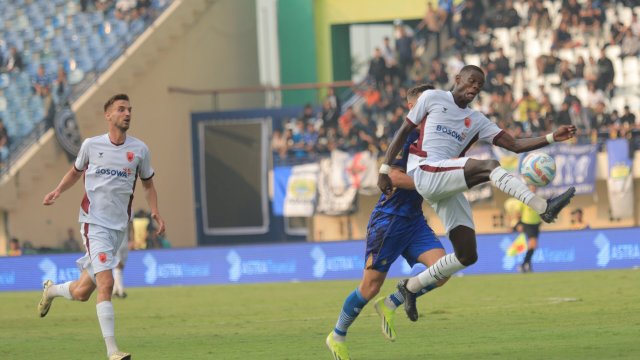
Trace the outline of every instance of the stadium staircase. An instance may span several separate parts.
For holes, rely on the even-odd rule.
[[[138,37],[132,40],[119,56],[97,73],[90,83],[84,85],[83,91],[71,98],[70,107],[75,114],[80,134],[97,134],[105,130],[102,112],[103,103],[107,98],[116,93],[126,92],[155,60],[171,49],[210,6],[214,4],[214,0],[172,0],[154,22],[145,29],[140,29]],[[19,205],[24,202],[39,202],[44,194],[56,185],[50,181],[53,172],[58,180],[70,165],[70,158],[59,145],[54,130],[50,128],[34,138],[26,139],[31,141],[5,171],[0,173],[0,210],[13,211],[19,210]],[[94,70],[99,70],[98,63],[94,63]]]

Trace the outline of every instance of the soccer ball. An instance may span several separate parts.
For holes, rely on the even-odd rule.
[[[555,161],[552,157],[545,153],[538,152],[528,154],[523,160],[520,167],[520,173],[528,184],[541,187],[547,185],[554,179],[556,172],[556,166]]]

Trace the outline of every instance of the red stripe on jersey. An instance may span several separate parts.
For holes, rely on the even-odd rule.
[[[131,193],[130,198],[127,209],[128,219],[131,219],[131,211],[133,199],[138,176],[136,171],[136,173],[132,190],[132,195]]]
[[[410,145],[409,152],[411,154],[417,155],[421,157],[427,157],[427,152],[423,150],[424,134],[424,129],[426,122],[426,115],[421,122],[419,126],[419,137],[416,142],[416,143]]]
[[[89,225],[88,223],[84,223],[84,228],[85,244],[90,258],[90,245],[88,236],[89,230]]]
[[[458,157],[464,157],[466,153],[473,144],[478,141],[479,137],[479,134],[476,134],[471,140],[469,143],[463,150]]]
[[[81,202],[81,207],[83,211],[87,214],[89,214],[89,210],[90,200],[89,200],[87,195],[86,192],[85,192]]]
[[[492,142],[495,146],[497,140],[506,133],[504,132],[506,131],[502,130],[497,134],[495,135],[492,141]]]
[[[427,165],[421,165],[420,167],[423,171],[436,173],[441,172],[451,171],[455,170],[464,169],[464,167],[438,167]]]

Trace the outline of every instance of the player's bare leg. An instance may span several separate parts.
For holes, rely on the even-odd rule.
[[[113,271],[114,282],[113,291],[113,296],[120,298],[126,298],[127,295],[124,289],[123,274],[124,264],[120,261],[117,266]]]
[[[83,302],[88,300],[95,289],[95,284],[86,270],[82,272],[81,277],[77,280],[55,285],[49,280],[46,281],[44,285],[43,295],[38,305],[38,310],[41,317],[45,317],[50,309],[53,299],[57,297],[64,297],[69,300],[83,301]]]
[[[111,299],[114,281],[112,271],[110,270],[105,270],[96,274],[97,294],[97,314],[103,336],[107,349],[107,354],[110,359],[126,359],[130,358],[130,354],[120,352],[115,341],[114,311]]]
[[[528,240],[528,249],[525,256],[524,260],[521,266],[522,272],[533,272],[531,264],[532,258],[534,252],[537,247],[537,237],[530,237]]]
[[[568,205],[575,192],[575,188],[571,187],[563,193],[553,198],[546,200],[538,196],[530,190],[525,183],[502,168],[497,160],[485,160],[469,159],[464,166],[464,172],[465,178],[468,188],[490,181],[500,190],[521,201],[536,211],[545,222],[549,223],[554,221],[561,210]]]

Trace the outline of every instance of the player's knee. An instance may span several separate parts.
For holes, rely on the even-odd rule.
[[[83,302],[85,302],[89,300],[91,296],[91,293],[87,293],[86,291],[74,291],[71,293],[72,295],[73,300]]]
[[[364,298],[369,299],[370,299],[376,296],[379,292],[381,287],[381,283],[373,281],[361,284],[360,289],[361,294]]]

